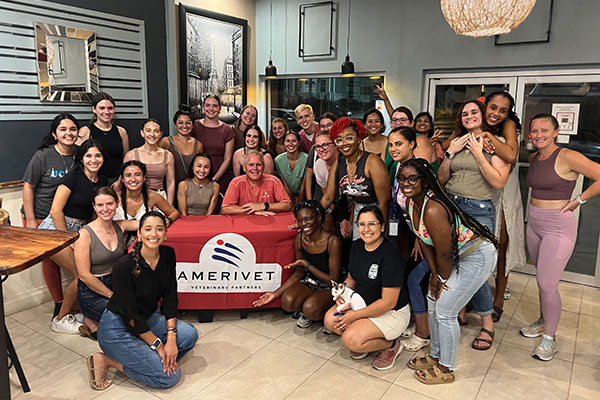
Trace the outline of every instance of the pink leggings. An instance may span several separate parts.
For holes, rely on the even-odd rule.
[[[561,300],[558,288],[560,278],[572,254],[577,236],[577,222],[572,211],[568,211],[563,214],[557,209],[542,209],[530,205],[526,232],[528,249],[537,270],[536,278],[539,290],[541,316],[544,320],[545,333],[549,335],[555,335],[559,323],[561,310]]]

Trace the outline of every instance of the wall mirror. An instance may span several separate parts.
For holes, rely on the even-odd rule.
[[[58,102],[91,102],[93,94],[99,91],[97,58],[96,51],[96,35],[93,31],[65,26],[36,22],[35,27],[39,88],[41,101]]]

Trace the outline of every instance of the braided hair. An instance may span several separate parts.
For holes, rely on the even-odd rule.
[[[141,267],[140,262],[142,258],[141,253],[141,249],[143,245],[142,241],[138,240],[134,245],[132,249],[131,254],[135,264],[132,270],[132,273],[136,278],[140,276],[142,271]],[[167,223],[165,218],[163,214],[157,211],[147,211],[141,218],[139,222],[140,231],[147,218],[154,217],[160,218],[166,230]]]
[[[424,192],[430,190],[434,193],[433,199],[443,204],[450,213],[452,218],[451,224],[452,226],[452,241],[453,265],[458,271],[459,261],[457,231],[461,222],[473,232],[482,238],[490,242],[498,249],[499,243],[496,237],[490,232],[488,228],[460,209],[456,204],[447,194],[438,181],[432,168],[429,162],[420,158],[415,158],[407,161],[400,167],[399,172],[406,167],[413,167],[422,180]]]
[[[124,180],[124,173],[126,168],[130,166],[134,166],[138,167],[141,171],[143,175],[144,179],[142,186],[141,192],[143,197],[143,201],[146,212],[150,211],[148,205],[149,199],[148,190],[146,180],[146,165],[140,161],[136,160],[129,160],[122,165],[120,174],[121,180]],[[128,220],[127,205],[127,189],[122,181],[121,188],[121,203],[123,210],[125,219]]]
[[[325,210],[319,202],[314,200],[306,200],[297,204],[294,208],[294,216],[297,217],[298,212],[302,209],[308,208],[312,210],[316,215],[320,216],[321,220],[321,225],[325,220]]]

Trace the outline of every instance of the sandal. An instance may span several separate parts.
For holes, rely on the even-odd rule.
[[[497,306],[493,306],[493,311],[491,315],[492,317],[493,322],[495,323],[499,322],[504,311],[503,310],[503,309]]]
[[[426,355],[425,357],[416,357],[410,360],[407,365],[410,369],[417,370],[423,370],[431,367],[435,365],[437,365],[437,361],[430,357],[430,355]]]
[[[473,340],[472,345],[471,347],[476,350],[482,351],[486,351],[490,349],[492,347],[493,341],[495,335],[495,331],[490,331],[484,328],[480,328],[480,334],[485,333],[490,336],[491,339],[487,339],[481,338],[478,337]],[[488,344],[488,346],[480,347],[482,346],[476,346],[475,342],[482,342]]]
[[[111,386],[112,382],[108,385],[104,386],[102,386],[106,381],[107,379],[105,378],[99,383],[96,381],[94,372],[96,369],[94,368],[93,355],[90,355],[87,359],[88,374],[89,382],[92,388],[96,390],[104,390]],[[108,370],[104,370],[102,371],[106,371]]]
[[[416,330],[416,325],[417,324],[413,323],[406,328],[400,336],[400,337],[405,338],[409,338],[413,335]]]
[[[430,339],[428,338],[422,338],[418,336],[414,333],[410,338],[402,340],[402,344],[404,349],[408,351],[415,352],[430,344]]]
[[[95,341],[97,341],[97,331],[93,332],[91,330],[88,326],[84,324],[79,327],[79,332],[81,336],[90,338],[91,339]]]
[[[454,371],[445,372],[441,371],[441,370],[437,364],[427,369],[415,372],[416,379],[427,385],[453,383],[455,379]],[[420,371],[424,376],[419,375]]]

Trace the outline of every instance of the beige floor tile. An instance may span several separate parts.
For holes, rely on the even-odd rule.
[[[295,390],[286,400],[317,399],[331,398],[346,399],[379,399],[386,391],[390,387],[391,383],[360,372],[354,369],[348,368],[333,362],[328,361]]]
[[[198,321],[198,317],[196,313],[192,311],[186,311],[179,314],[178,317],[179,320],[192,324],[196,329],[199,337],[205,336],[207,334],[213,331],[226,324],[226,322],[219,322],[201,323]]]
[[[396,400],[400,399],[413,400],[429,400],[433,399],[433,398],[410,390],[399,385],[393,384],[389,388],[381,399],[382,400]]]
[[[128,380],[118,385],[114,385],[102,392],[99,396],[94,398],[94,400],[130,400],[134,398],[136,400],[156,400],[161,398],[150,393],[139,385],[129,380]]]
[[[573,364],[569,394],[569,400],[582,400],[597,399],[600,395],[600,369],[592,368],[577,364]]]
[[[538,338],[527,338],[522,336],[519,331],[523,327],[528,325],[539,318],[539,306],[532,303],[520,302],[502,339],[502,343],[509,344],[531,352],[540,341]],[[579,314],[563,311],[562,312],[557,334],[558,353],[554,357],[568,361],[573,361],[575,347],[575,343],[577,336]]]
[[[581,307],[581,313],[590,316],[600,316],[600,289],[588,287],[584,287],[583,290],[582,300]]]
[[[100,392],[91,388],[88,379],[88,373],[86,359],[80,357],[75,361],[55,369],[38,379],[30,380],[31,392],[26,394],[21,393],[14,399],[33,400],[54,400],[63,399],[70,400],[74,399],[83,400],[95,398]],[[109,378],[113,380],[113,387],[122,383],[127,378],[120,373],[109,372]],[[142,394],[145,392],[141,391],[138,393]],[[111,388],[106,390],[113,390]]]
[[[272,400],[283,399],[290,394],[322,365],[327,361],[324,359],[279,342],[275,341],[264,348],[195,395],[191,398],[204,400],[215,399],[267,399]]]
[[[168,389],[159,389],[147,388],[147,390],[163,399],[185,399],[200,391],[269,343],[270,339],[231,324],[227,324],[200,338],[195,346],[182,360],[180,364],[183,374],[181,380],[175,387]]]
[[[303,329],[296,326],[295,324],[275,340],[299,349],[327,359],[333,356],[342,346],[341,338],[337,335],[325,335],[322,331],[322,323],[313,323],[309,328]]]
[[[600,338],[599,334],[600,330],[600,318],[597,318],[585,315],[580,315],[574,362],[578,364],[582,364],[587,366],[600,369]]]
[[[501,344],[485,378],[476,399],[488,400],[497,399],[523,399],[527,398],[546,399],[567,399],[571,369],[571,363],[559,359],[555,359],[549,362],[542,362],[531,357],[528,351],[508,345]]]
[[[496,341],[490,350],[486,351],[478,351],[471,348],[471,343],[474,336],[462,334],[460,339],[457,358],[456,380],[453,384],[445,385],[426,385],[418,381],[414,375],[414,371],[407,367],[403,369],[394,382],[396,384],[421,394],[435,398],[442,398],[445,400],[460,399],[461,400],[474,399],[479,389],[498,347],[498,343]]]
[[[244,328],[254,332],[268,337],[274,339],[280,336],[296,324],[296,320],[292,319],[290,315],[286,315],[282,310],[268,310],[264,311],[249,312],[248,318],[230,322],[233,324]]]
[[[48,374],[54,370],[63,367],[76,361],[82,358],[80,355],[36,332],[30,331],[27,334],[27,343],[20,343],[20,339],[16,340],[15,349],[25,374],[28,380],[32,381]],[[11,380],[18,382],[17,376],[13,369],[10,370]],[[11,331],[11,337],[17,338],[18,331]]]
[[[52,314],[54,306],[53,302],[47,302],[42,304],[10,315],[10,317],[38,332],[42,333],[48,331],[50,331]]]

